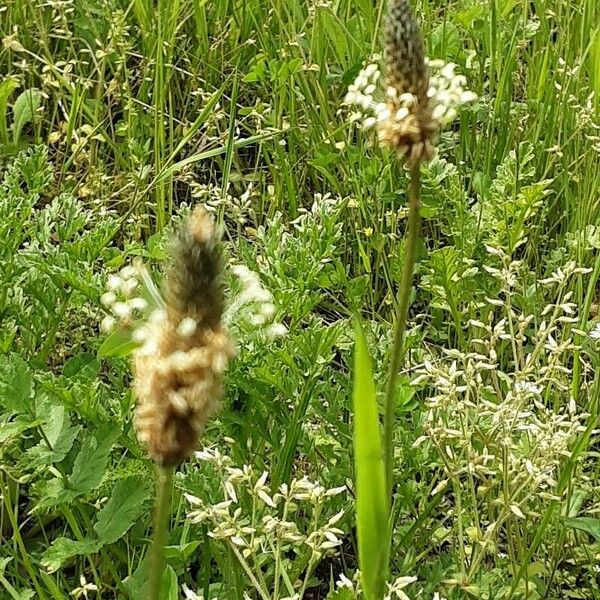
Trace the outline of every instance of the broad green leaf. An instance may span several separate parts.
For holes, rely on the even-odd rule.
[[[25,461],[30,469],[43,465],[48,465],[62,461],[71,449],[80,429],[77,425],[72,427],[68,413],[61,405],[46,403],[40,403],[38,410],[39,417],[43,419],[42,412],[47,412],[42,427],[44,435],[40,443],[28,450],[25,456]]]
[[[569,518],[565,519],[565,524],[569,527],[587,532],[594,537],[596,541],[600,541],[600,519],[588,517],[576,517],[574,518]]]
[[[35,88],[31,88],[21,93],[16,100],[13,109],[14,122],[13,125],[13,141],[15,144],[19,140],[23,127],[28,123],[34,120],[36,112],[40,107],[42,100],[42,92]]]
[[[32,375],[28,365],[18,354],[12,354],[4,357],[0,357],[0,407],[11,413],[17,413],[26,412],[31,400],[33,385]]]
[[[41,563],[49,573],[55,572],[65,564],[70,559],[76,556],[94,554],[101,548],[102,544],[96,540],[86,539],[82,541],[77,541],[62,537],[54,540],[50,547],[42,554]]]
[[[72,472],[69,478],[70,489],[78,495],[87,494],[100,484],[103,478],[111,449],[119,433],[118,428],[112,428],[96,434],[97,435],[88,434],[82,443],[82,447],[75,460]]]
[[[191,557],[200,544],[200,541],[194,541],[179,545],[165,546],[165,559],[169,561],[178,561],[184,565],[188,563]]]
[[[366,342],[361,326],[357,321],[355,328],[356,336],[353,401],[354,407],[354,451],[356,486],[356,519],[358,542],[359,565],[362,577],[362,582],[366,600],[382,600],[385,587],[389,546],[389,518],[379,420],[379,414],[371,364]]]
[[[139,476],[118,480],[107,503],[99,512],[97,516],[97,521],[94,528],[103,544],[110,544],[120,539],[135,522],[144,510],[144,503],[150,496],[152,491],[148,481]]]
[[[83,379],[92,379],[98,374],[99,366],[97,359],[90,352],[83,352],[69,359],[65,364],[62,372],[65,377],[73,377],[77,376]]]

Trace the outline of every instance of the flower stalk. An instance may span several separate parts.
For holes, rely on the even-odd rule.
[[[389,0],[386,37],[385,84],[381,90],[379,67],[375,64],[367,64],[349,88],[345,101],[359,110],[351,118],[362,120],[363,129],[376,129],[378,145],[393,151],[398,159],[403,161],[410,173],[408,226],[401,280],[396,305],[394,336],[384,405],[383,445],[387,489],[391,500],[393,489],[393,441],[397,377],[405,357],[405,340],[411,287],[420,232],[420,165],[433,158],[440,128],[454,119],[460,106],[475,99],[476,95],[465,88],[466,80],[464,76],[455,74],[455,65],[426,59],[420,27],[408,0]]]
[[[408,228],[401,279],[397,302],[392,352],[390,359],[389,371],[385,397],[383,442],[387,492],[391,500],[393,490],[393,450],[397,378],[399,370],[404,361],[405,353],[405,337],[412,280],[416,261],[416,254],[420,231],[420,167],[418,163],[410,169]]]
[[[169,521],[171,505],[171,493],[173,478],[174,467],[170,466],[165,467],[157,466],[156,471],[157,476],[156,483],[156,501],[154,523],[154,537],[151,546],[148,567],[149,565],[149,576],[148,580],[149,590],[149,600],[160,600],[160,595],[162,576],[164,572],[164,550],[168,537]]]

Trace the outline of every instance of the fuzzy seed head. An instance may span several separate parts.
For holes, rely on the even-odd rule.
[[[224,298],[221,277],[221,263],[218,242],[214,224],[208,213],[203,209],[196,209],[179,230],[171,246],[171,264],[167,277],[165,300],[168,318],[172,321],[179,321],[185,318],[195,318],[199,329],[215,326],[221,319],[224,303]]]
[[[362,120],[363,129],[376,128],[379,146],[389,148],[412,169],[433,157],[440,128],[455,118],[461,105],[476,100],[476,95],[465,88],[466,78],[454,73],[455,65],[427,59],[424,55],[424,45],[418,24],[407,0],[389,0],[386,52],[385,86],[383,90],[378,86],[380,71],[376,63],[367,64],[349,88],[344,103],[356,106],[357,112],[351,116],[351,120]]]
[[[192,454],[208,419],[217,409],[222,394],[221,377],[234,351],[221,320],[223,309],[223,298],[218,240],[212,220],[202,208],[197,208],[184,223],[174,240],[171,264],[166,280],[165,309],[155,311],[150,317],[139,339],[143,342],[134,355],[134,388],[138,401],[136,424],[139,440],[145,444],[152,459],[160,465],[176,465]]]

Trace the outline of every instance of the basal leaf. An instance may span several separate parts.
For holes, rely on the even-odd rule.
[[[33,385],[32,375],[28,365],[19,355],[16,354],[0,357],[0,406],[9,412],[14,413],[26,412],[31,400]]]
[[[355,329],[356,335],[353,402],[354,406],[354,439],[356,490],[356,515],[359,561],[365,598],[369,600],[379,600],[383,597],[386,579],[389,544],[389,518],[379,420],[379,414],[370,358],[362,329],[357,322]]]
[[[19,140],[23,127],[28,123],[33,121],[36,113],[41,105],[42,99],[42,92],[35,88],[30,88],[21,93],[15,102],[13,109],[14,120],[13,127],[13,140],[15,144]]]
[[[141,477],[137,476],[118,480],[107,503],[99,512],[94,528],[103,544],[110,544],[120,539],[135,522],[144,510],[144,504],[151,494],[151,485]]]
[[[600,519],[588,517],[576,517],[574,518],[569,518],[565,519],[565,524],[569,527],[587,532],[594,537],[596,541],[600,541]]]
[[[119,433],[118,429],[107,429],[94,435],[89,433],[82,443],[82,447],[75,460],[72,472],[69,478],[70,489],[78,495],[87,494],[100,484],[103,478],[111,449]]]

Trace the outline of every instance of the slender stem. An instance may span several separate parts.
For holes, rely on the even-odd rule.
[[[172,467],[157,467],[157,475],[156,488],[157,492],[156,501],[154,527],[154,537],[150,551],[149,566],[149,600],[159,600],[160,596],[160,588],[162,576],[164,569],[164,549],[168,536],[168,531],[171,503],[171,492],[174,468]]]
[[[243,557],[239,550],[235,545],[231,544],[231,548],[233,552],[236,556],[240,564],[248,576],[251,582],[259,594],[262,600],[271,600],[270,598],[257,579],[246,561]]]
[[[416,250],[420,232],[420,168],[418,164],[410,169],[408,229],[406,240],[400,287],[398,293],[394,339],[386,391],[384,418],[384,459],[386,471],[386,484],[390,501],[393,489],[393,439],[395,415],[396,386],[399,369],[404,359],[405,351],[405,335],[412,280],[416,257]]]

